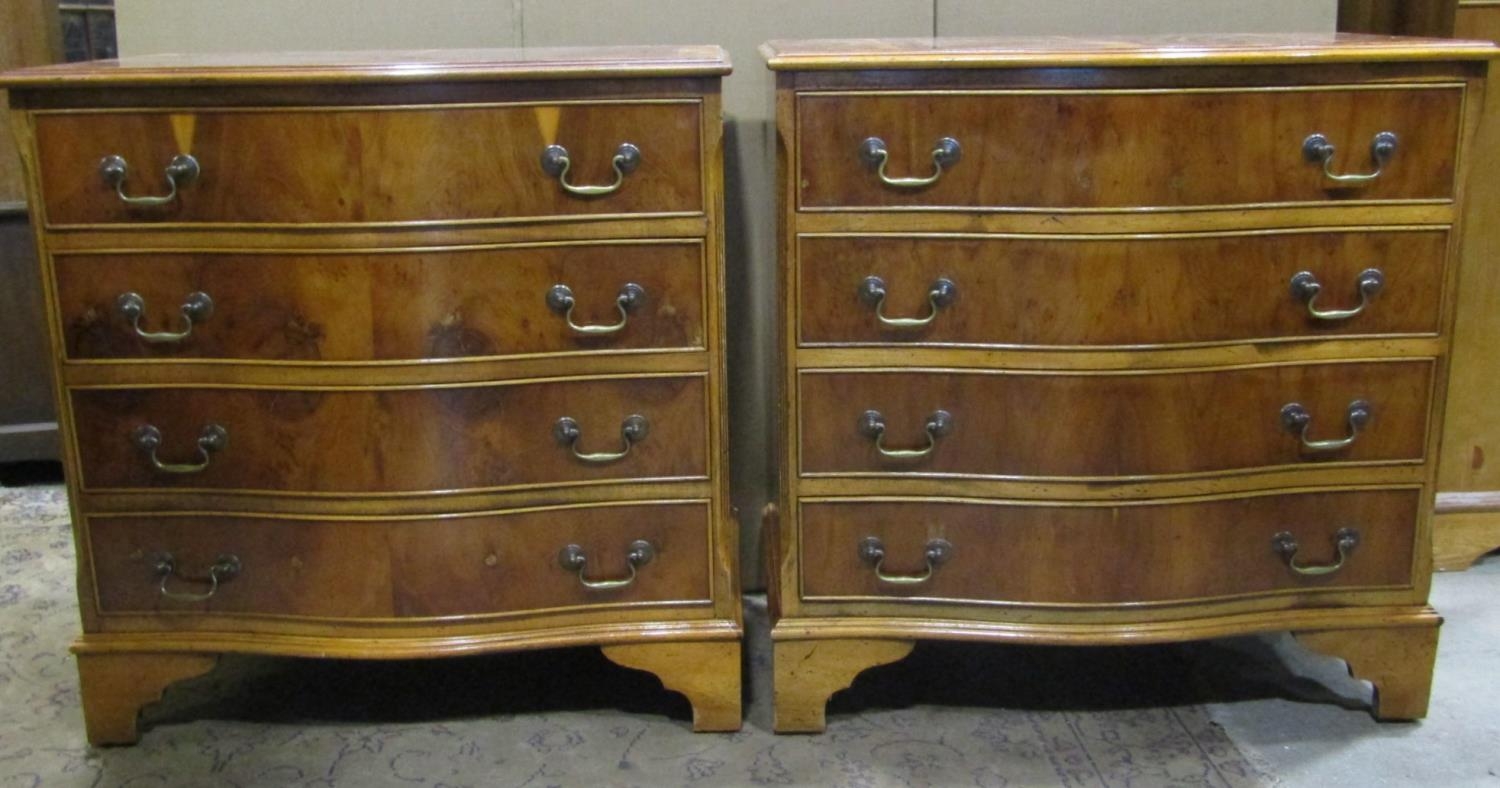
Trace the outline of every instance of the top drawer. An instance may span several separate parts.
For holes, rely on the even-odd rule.
[[[483,221],[565,216],[702,212],[701,101],[687,99],[649,102],[598,102],[445,107],[127,111],[40,113],[35,118],[40,177],[47,222],[52,225],[169,222],[299,224],[328,224]],[[197,162],[197,175],[178,178],[174,195],[168,165],[183,154]],[[111,155],[124,160],[125,176],[118,190],[101,166]],[[563,183],[576,187],[618,187],[607,193],[575,193]]]
[[[1342,200],[1446,200],[1452,197],[1457,144],[1464,94],[1459,84],[1388,87],[1264,88],[1153,90],[840,93],[803,93],[797,98],[799,207],[804,209],[881,208],[1105,209],[1131,207],[1171,208]],[[1325,165],[1322,153],[1304,147],[1318,133],[1334,148]],[[1375,152],[1375,140],[1394,134],[1394,152]]]

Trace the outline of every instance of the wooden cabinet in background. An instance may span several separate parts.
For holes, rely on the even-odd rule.
[[[1375,715],[1406,720],[1426,714],[1440,616],[1429,605],[1432,516],[1458,275],[1466,174],[1492,45],[1448,40],[1306,35],[1119,40],[876,40],[772,42],[763,49],[776,73],[781,197],[781,499],[769,533],[777,731],[821,731],[827,698],[865,668],[902,658],[918,639],[950,639],[1043,645],[1142,644],[1291,629],[1308,647],[1336,654],[1376,685]]]
[[[26,190],[20,155],[9,124],[0,124],[0,337],[7,338],[0,354],[0,463],[57,459],[60,455],[54,402],[50,382],[47,339],[34,241],[26,214]],[[0,70],[49,63],[59,59],[60,35],[57,0],[13,0],[0,4]]]
[[[1500,366],[1500,232],[1500,101],[1489,101],[1485,105],[1472,159],[1460,286],[1453,340],[1453,369],[1448,392],[1448,412],[1441,454],[1434,536],[1434,560],[1439,569],[1465,569],[1485,553],[1500,548],[1500,404],[1495,395],[1496,376]],[[1463,39],[1500,40],[1500,2],[1469,2],[1459,3],[1454,33]]]
[[[1500,233],[1493,219],[1500,210],[1500,186],[1493,174],[1500,170],[1500,102],[1487,101],[1474,146],[1467,203],[1469,216],[1463,246],[1463,269],[1453,334],[1453,366],[1447,400],[1448,415],[1442,441],[1433,536],[1435,567],[1440,570],[1461,570],[1500,545],[1500,418],[1493,392],[1496,365],[1494,349],[1500,341]],[[1476,40],[1500,40],[1500,0],[1339,0],[1338,29],[1351,32],[1455,37]]]
[[[621,665],[652,671],[691,701],[698,731],[740,727],[740,601],[726,475],[721,78],[730,66],[718,47],[647,48],[245,57],[230,62],[166,56],[7,73],[15,126],[29,164],[78,552],[83,635],[76,641],[88,738],[97,744],[135,741],[137,712],[173,681],[206,671],[223,652],[380,660],[592,644]]]

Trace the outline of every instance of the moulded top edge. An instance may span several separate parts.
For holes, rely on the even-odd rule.
[[[780,40],[764,43],[759,50],[772,70],[831,70],[1215,65],[1254,65],[1359,62],[1486,60],[1500,56],[1500,48],[1494,42],[1339,33],[1292,33],[1284,34],[1236,34],[1133,37],[1021,37]]]
[[[273,84],[400,83],[456,81],[723,76],[733,69],[726,52],[717,45],[696,46],[643,46],[323,52],[193,54],[165,54],[33,67],[0,74],[0,88],[52,89],[77,87],[235,85]]]

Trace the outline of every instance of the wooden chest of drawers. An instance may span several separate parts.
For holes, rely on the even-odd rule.
[[[776,74],[782,211],[782,491],[770,543],[777,730],[822,730],[826,698],[868,667],[902,658],[919,638],[1053,644],[1144,643],[1291,629],[1309,646],[1336,654],[1376,685],[1378,717],[1409,718],[1425,714],[1440,617],[1428,606],[1434,469],[1446,377],[1465,166],[1492,47],[1482,43],[1345,36],[1180,39],[1167,41],[953,40],[771,42],[763,50]]]
[[[361,63],[305,56],[221,62],[163,58],[29,70],[4,76],[29,170],[35,229],[41,247],[78,551],[83,634],[76,644],[89,737],[96,744],[134,741],[137,711],[173,681],[206,671],[223,652],[363,658],[405,658],[591,644],[620,664],[652,671],[691,700],[697,730],[739,728],[741,620],[725,474],[720,78],[730,66],[718,47],[391,54]]]

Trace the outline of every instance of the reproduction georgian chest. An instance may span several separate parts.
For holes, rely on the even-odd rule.
[[[83,634],[76,644],[89,738],[97,744],[135,741],[137,711],[173,681],[207,671],[223,652],[357,658],[410,658],[592,644],[619,664],[652,671],[692,701],[697,730],[739,728],[741,619],[725,473],[720,79],[730,66],[719,47],[576,49],[503,50],[213,59],[159,57],[28,70],[4,76],[26,162],[46,290],[78,555]]]
[[[1491,44],[1352,36],[1243,36],[1145,40],[875,40],[772,42],[762,49],[777,77],[781,218],[781,497],[770,538],[777,731],[822,730],[825,700],[867,667],[901,659],[920,638],[1052,644],[1128,644],[1291,629],[1306,645],[1338,655],[1377,687],[1376,716],[1407,719],[1425,714],[1440,619],[1428,604],[1435,458],[1442,422],[1467,146],[1477,122]]]

